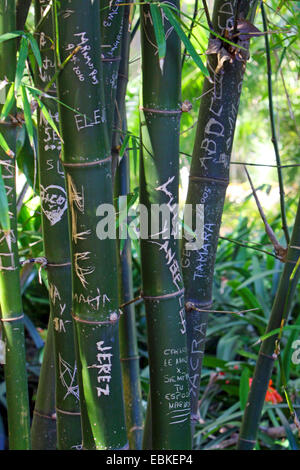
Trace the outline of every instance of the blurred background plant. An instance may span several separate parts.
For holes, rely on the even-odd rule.
[[[251,43],[251,54],[244,82],[232,156],[230,185],[227,192],[216,262],[213,309],[232,313],[210,313],[199,405],[201,419],[196,429],[194,447],[198,449],[231,449],[235,447],[260,343],[259,338],[264,334],[283,264],[276,257],[264,229],[243,165],[246,163],[269,224],[284,246],[284,235],[281,221],[276,163],[270,128],[265,44],[264,37],[255,37]],[[293,225],[299,193],[300,139],[299,31],[300,25],[300,2],[267,0],[264,4],[268,19],[269,37],[271,52],[274,107],[285,194],[288,227]],[[21,261],[43,256],[41,229],[41,208],[39,203],[36,161],[24,126],[19,128],[17,153],[18,171],[17,185],[18,195],[18,232]],[[46,276],[42,271],[40,284],[37,265],[26,263],[22,271],[22,290],[25,319],[30,405],[33,411],[48,322],[49,306]],[[300,449],[299,438],[285,399],[279,366],[276,362],[260,423],[257,449]],[[188,100],[192,105],[192,111],[183,114],[181,126],[181,168],[180,201],[184,204],[188,182],[190,157],[194,141],[203,77],[187,53],[184,60],[182,82],[182,100]],[[139,92],[141,83],[140,64],[140,30],[134,27],[138,21],[137,7],[132,22],[132,35],[127,103],[132,194],[137,194],[138,183],[139,135]],[[281,355],[289,393],[296,413],[300,419],[300,365],[292,362],[292,343],[300,337],[300,286],[294,299],[290,319],[284,329],[281,341]],[[183,0],[182,9],[186,15],[182,19],[188,33],[195,10],[196,23],[192,30],[191,40],[198,53],[204,55],[209,34],[201,1]],[[145,310],[142,301],[135,306],[137,323],[144,411],[149,388],[149,374],[147,354]],[[4,371],[0,367],[0,450],[7,446],[7,431]],[[139,243],[133,242],[132,247],[134,298],[139,295],[141,286]],[[26,25],[26,31],[33,32],[33,10],[31,6]],[[259,7],[254,24],[263,31]],[[208,1],[209,9],[214,2]],[[134,205],[139,199],[133,197]]]

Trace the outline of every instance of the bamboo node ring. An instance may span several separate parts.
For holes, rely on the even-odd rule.
[[[142,291],[141,293],[141,297],[145,300],[148,300],[153,301],[162,300],[170,298],[180,296],[178,295],[184,294],[185,290],[184,288],[180,290],[169,294],[167,294],[156,296],[145,296]]]
[[[119,319],[120,317],[120,313],[119,315],[115,312],[114,312],[110,314],[110,318],[111,319],[102,321],[90,320],[83,319],[73,314],[73,312],[72,311],[72,316],[75,321],[80,323],[91,324],[101,325],[102,324],[108,324],[112,325],[116,323]]]
[[[143,111],[156,114],[181,114],[182,112],[182,110],[181,109],[173,110],[164,110],[149,108],[141,106],[139,106],[139,108],[142,112]]]
[[[79,162],[73,163],[65,162],[60,159],[61,162],[64,167],[69,168],[82,168],[100,165],[107,162],[112,160],[112,156],[111,155],[101,160],[97,160],[90,162]]]
[[[16,317],[6,318],[1,318],[1,321],[4,322],[11,322],[20,320],[24,318],[24,314],[22,314]]]

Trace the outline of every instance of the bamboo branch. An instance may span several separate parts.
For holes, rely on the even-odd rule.
[[[244,166],[244,169],[247,175],[252,191],[254,197],[256,202],[256,204],[262,220],[264,224],[266,233],[268,237],[274,248],[275,253],[278,259],[279,259],[283,262],[285,262],[286,257],[287,253],[287,248],[285,248],[279,243],[275,234],[273,230],[269,224],[265,215],[262,207],[259,200],[251,178],[246,166]]]
[[[299,262],[299,251],[291,246],[300,246],[300,201],[299,199],[296,217],[292,234],[291,241],[287,255],[287,262],[285,263],[273,305],[265,335],[268,335],[263,341],[260,348],[253,379],[249,393],[247,404],[245,408],[239,439],[238,446],[238,450],[249,450],[253,448],[256,442],[256,436],[259,425],[262,410],[268,386],[272,373],[274,362],[278,354],[278,334],[273,334],[269,337],[268,333],[282,328],[282,321],[287,318],[291,309],[293,297],[295,292],[300,275]]]
[[[272,136],[271,140],[273,144],[277,165],[278,181],[279,185],[280,201],[282,223],[282,227],[285,235],[287,246],[290,240],[288,228],[286,219],[285,204],[285,197],[283,180],[281,170],[281,163],[276,131],[273,104],[272,80],[272,76],[271,57],[270,52],[269,39],[267,34],[265,34],[265,43],[267,64],[268,86],[269,108],[270,121]],[[261,9],[264,31],[267,32],[267,20],[264,5],[261,1]]]

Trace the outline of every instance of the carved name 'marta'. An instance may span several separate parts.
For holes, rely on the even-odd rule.
[[[41,184],[40,191],[42,204],[42,208],[43,212],[49,221],[52,226],[61,220],[63,215],[67,208],[67,200],[66,191],[62,187],[55,185],[50,185],[44,188]]]

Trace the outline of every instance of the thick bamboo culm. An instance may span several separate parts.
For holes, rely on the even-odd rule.
[[[20,270],[17,240],[16,184],[16,163],[14,154],[9,156],[0,148],[0,161],[2,176],[4,183],[9,207],[10,231],[0,230],[0,293],[2,341],[5,341],[6,358],[4,367],[5,373],[7,409],[8,415],[9,449],[14,450],[26,450],[30,448],[29,406],[25,350],[23,315],[20,282]],[[0,81],[7,79],[11,82],[15,81],[16,63],[16,41],[12,39],[0,44]],[[16,5],[14,0],[0,0],[0,35],[16,30]],[[9,117],[4,124],[0,124],[0,131],[13,152],[16,148],[16,127]],[[10,114],[15,114],[15,108]],[[10,85],[5,88],[6,92]]]
[[[47,273],[49,288],[50,312],[50,319],[49,328],[53,328],[55,358],[56,394],[57,449],[62,450],[71,449],[81,444],[81,433],[79,399],[79,391],[77,379],[74,340],[74,331],[71,313],[72,297],[71,270],[70,253],[68,232],[67,199],[64,174],[59,158],[61,150],[61,143],[59,137],[51,127],[40,110],[38,116],[38,153],[40,192],[41,199],[44,252],[47,263]],[[38,88],[43,89],[48,85],[55,73],[55,64],[53,47],[53,30],[51,9],[47,16],[42,23],[41,29],[37,31],[37,35],[43,66],[36,73],[35,81]],[[53,99],[43,98],[43,102],[58,127],[59,123],[57,104]],[[51,2],[37,0],[35,4],[35,19],[38,26],[44,12]],[[55,82],[47,92],[55,98],[56,94]]]
[[[120,348],[120,354],[124,393],[126,425],[129,444],[130,449],[140,450],[142,446],[143,426],[139,360],[136,329],[134,304],[130,303],[123,308],[119,326]],[[119,196],[127,196],[130,192],[130,171],[129,156],[127,151],[118,165],[119,151],[127,126],[125,100],[129,69],[129,59],[130,39],[129,22],[130,6],[126,5],[124,9],[123,32],[120,67],[119,67],[112,146],[112,156],[117,166],[116,174],[114,183],[116,202]],[[133,293],[131,247],[131,242],[129,236],[124,242],[122,251],[119,243],[118,267],[119,275],[119,304],[123,305],[129,302],[134,297]]]
[[[100,5],[101,23],[101,55],[103,74],[103,80],[105,92],[105,100],[107,119],[107,125],[109,137],[111,139],[112,135],[114,116],[115,102],[118,83],[118,74],[121,58],[121,48],[123,33],[124,11],[124,7],[121,0],[103,0]]]
[[[256,437],[266,394],[276,358],[276,342],[279,334],[275,334],[263,340],[260,348],[244,414],[238,442],[237,450],[252,450],[256,443]],[[300,270],[299,265],[295,272],[296,263],[299,259],[300,233],[300,201],[299,199],[297,212],[286,260],[277,291],[266,330],[265,335],[281,327],[283,319],[287,319],[290,312],[293,299],[300,276]]]
[[[57,59],[58,79],[58,95],[61,101],[73,110],[60,105],[61,132],[64,141],[62,159],[67,182],[72,269],[72,312],[76,330],[76,343],[83,441],[83,449],[122,449],[127,447],[119,351],[118,330],[119,317],[117,276],[116,241],[110,237],[101,239],[99,219],[102,204],[112,206],[111,147],[108,134],[101,59],[100,4],[99,0],[84,3],[79,0],[63,0],[54,5],[56,24],[56,46],[59,52]],[[63,67],[61,65],[73,51],[72,59]]]
[[[157,53],[155,35],[149,5],[142,5],[141,10],[141,34],[143,82],[141,116],[140,201],[148,210],[148,239],[141,239],[141,255],[143,294],[146,310],[150,376],[152,430],[152,439],[146,439],[152,443],[153,449],[187,449],[191,448],[190,417],[190,402],[189,398],[185,315],[184,308],[184,294],[181,270],[179,263],[179,245],[172,229],[169,236],[158,235],[154,240],[150,233],[152,204],[164,204],[168,206],[170,215],[170,228],[176,215],[173,211],[178,201],[179,171],[179,139],[181,108],[181,73],[180,40],[165,17],[163,21],[166,33],[166,53],[162,70]],[[179,8],[179,1],[171,2],[172,6]],[[173,376],[174,381],[165,379]]]
[[[191,250],[183,249],[182,264],[185,293],[189,364],[189,377],[191,401],[191,422],[193,434],[196,424],[199,420],[198,405],[202,364],[209,311],[212,304],[212,291],[215,260],[220,227],[226,191],[229,181],[229,170],[231,153],[246,60],[236,52],[233,62],[226,61],[220,71],[215,72],[218,65],[217,54],[211,52],[208,56],[208,67],[211,79],[205,79],[203,89],[190,172],[189,184],[186,203],[191,205],[195,214],[197,205],[202,203],[204,215],[203,245],[201,249]],[[233,30],[236,12],[239,7],[238,19],[252,18],[256,8],[256,2],[231,0],[227,2],[223,0],[216,0],[214,4],[212,23],[214,31],[222,36]],[[249,49],[249,40],[244,40],[243,47]],[[195,308],[208,311],[198,312]],[[223,47],[228,47],[223,42]]]
[[[31,434],[32,450],[57,450],[56,416],[55,395],[55,372],[54,349],[54,345],[52,321],[50,317],[49,321],[46,341],[43,353],[43,358],[39,376],[39,379],[31,427]]]

